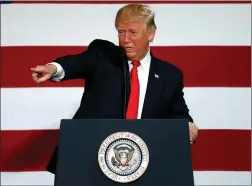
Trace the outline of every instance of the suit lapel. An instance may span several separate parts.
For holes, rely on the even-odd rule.
[[[145,98],[143,107],[142,114],[141,118],[144,119],[150,118],[155,109],[154,105],[157,103],[157,99],[159,99],[162,92],[162,81],[160,74],[160,70],[158,64],[158,63],[155,58],[152,57],[150,67],[148,81]]]

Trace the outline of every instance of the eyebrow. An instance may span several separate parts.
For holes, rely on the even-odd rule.
[[[129,31],[138,31],[138,29],[136,28],[130,28]],[[126,30],[122,28],[118,28],[118,31],[124,31]]]

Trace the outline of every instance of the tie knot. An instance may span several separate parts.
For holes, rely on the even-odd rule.
[[[134,66],[135,68],[139,66],[140,64],[140,62],[138,61],[132,61],[133,68]]]

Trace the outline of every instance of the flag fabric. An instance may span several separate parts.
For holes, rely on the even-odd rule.
[[[199,133],[196,144],[192,145],[192,156],[195,181],[195,185],[249,185],[251,181],[251,22],[251,2],[191,2],[182,1],[164,2],[147,1],[140,3],[150,4],[156,14],[157,31],[155,39],[151,44],[153,55],[176,65],[184,71],[185,98],[195,122],[199,128]],[[85,84],[84,80],[72,80],[58,83],[48,82],[39,85],[32,81],[30,69],[37,65],[43,65],[60,56],[71,54],[76,54],[85,50],[91,41],[98,38],[118,43],[114,22],[116,11],[127,2],[13,2],[1,5],[1,136],[2,140],[1,151],[1,179],[3,185],[53,185],[54,175],[45,171],[45,167],[57,142],[57,138],[60,120],[71,118],[79,105]]]

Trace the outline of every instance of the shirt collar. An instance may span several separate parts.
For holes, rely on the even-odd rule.
[[[144,68],[148,67],[148,66],[150,62],[151,57],[150,53],[150,49],[148,49],[148,51],[145,57],[141,60],[140,61],[141,66],[140,64],[140,66],[144,69]],[[129,65],[131,65],[131,61],[128,61]]]

